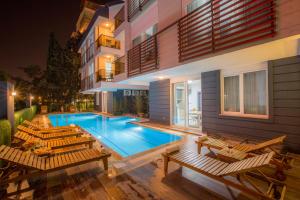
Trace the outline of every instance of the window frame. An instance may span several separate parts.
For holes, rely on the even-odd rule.
[[[223,75],[222,73],[221,78],[221,105],[221,116],[240,117],[246,118],[263,119],[270,119],[270,115],[269,98],[269,83],[268,79],[269,75],[268,69],[257,69],[255,70],[242,71]],[[246,114],[244,111],[244,74],[253,72],[257,72],[260,71],[265,71],[266,73],[266,114],[263,115],[259,114]],[[239,93],[240,107],[240,111],[238,112],[233,112],[225,111],[224,108],[224,82],[224,78],[227,77],[231,77],[234,76],[239,76]]]

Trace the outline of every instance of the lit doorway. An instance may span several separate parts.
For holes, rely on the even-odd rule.
[[[202,99],[201,84],[201,80],[190,80],[182,82],[173,83],[173,119],[172,121],[174,126],[186,128],[190,128],[201,129],[202,119]]]

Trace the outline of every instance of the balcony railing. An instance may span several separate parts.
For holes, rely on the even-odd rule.
[[[149,38],[145,41],[136,46],[129,50],[127,55],[128,57],[128,76],[132,76],[157,69],[158,65],[158,58],[157,39],[157,35],[154,35]]]
[[[115,22],[115,29],[117,29],[125,20],[125,10],[124,5],[120,10],[115,16],[114,18]]]
[[[85,78],[81,80],[81,91],[89,90],[89,89],[93,88],[94,78],[94,74],[90,75]]]
[[[131,18],[140,11],[141,11],[145,4],[146,4],[151,0],[128,0],[128,7],[127,5],[128,11],[128,20],[129,22]]]
[[[178,25],[179,51],[179,61],[181,62],[199,57],[211,53],[248,43],[272,37],[275,35],[275,0],[211,0],[179,20]]]
[[[94,43],[93,43],[86,49],[85,53],[84,51],[81,57],[81,62],[82,66],[83,66],[91,60],[94,56]]]
[[[111,48],[120,49],[120,41],[119,41],[112,37],[104,35],[100,35],[96,41],[97,46],[98,48],[102,46]]]
[[[115,69],[115,75],[121,74],[125,72],[125,56],[123,56],[119,58],[114,61]]]
[[[110,82],[112,81],[115,74],[115,71],[112,70],[100,69],[95,73],[96,82],[104,81],[106,82]]]

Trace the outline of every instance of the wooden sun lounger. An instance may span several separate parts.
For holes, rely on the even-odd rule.
[[[50,133],[44,134],[46,133],[40,133],[39,131],[35,131],[27,127],[20,125],[16,128],[19,130],[27,133],[34,136],[45,140],[54,139],[70,137],[78,137],[84,133],[81,132],[56,132]]]
[[[234,146],[233,145],[233,149],[237,149],[235,150],[246,152],[246,153],[264,149],[269,147],[283,143],[283,142],[286,137],[286,135],[284,135],[279,137],[256,144],[253,144],[241,143]],[[227,146],[231,146],[231,144],[227,142],[220,139],[216,139],[211,137],[207,137],[206,140],[200,140],[196,141],[196,143],[198,147],[198,153],[201,154],[201,150],[203,146],[205,146],[209,149],[211,149],[211,148],[220,150],[229,147]]]
[[[37,131],[44,132],[51,132],[55,131],[53,132],[66,131],[75,131],[78,127],[65,126],[57,127],[44,128],[35,123],[33,123],[27,120],[23,120],[25,121],[21,124],[24,125],[28,126],[27,127]]]
[[[52,149],[66,148],[67,147],[81,145],[88,145],[90,149],[91,147],[92,149],[93,144],[95,141],[95,139],[86,137],[75,137],[77,138],[72,138],[56,139],[44,140],[40,139],[41,144]],[[32,136],[25,132],[19,131],[13,136],[23,141],[28,141],[36,137]]]
[[[259,170],[260,168],[265,166],[270,165],[271,160],[274,155],[274,152],[267,153],[243,160],[232,163],[228,163],[212,158],[206,156],[202,156],[194,152],[184,150],[179,151],[170,153],[163,153],[164,161],[164,173],[167,174],[168,168],[168,163],[172,161],[197,172],[223,183],[228,186],[235,188],[243,192],[256,198],[269,199],[276,199],[271,195],[280,193],[281,197],[280,199],[283,199],[286,191],[286,187],[283,183],[276,180],[268,177]],[[267,191],[263,191],[252,181],[250,181],[248,173],[256,170],[261,174],[254,174],[258,177],[267,182],[269,187]],[[225,178],[227,176],[236,176],[237,180],[235,181]],[[278,187],[282,188],[278,191]]]
[[[88,149],[72,153],[68,153],[60,155],[56,155],[51,157],[40,157],[34,154],[30,153],[3,145],[0,145],[0,159],[5,161],[17,167],[11,167],[12,169],[19,168],[18,170],[25,170],[24,174],[20,174],[19,176],[12,178],[8,177],[11,172],[5,176],[1,176],[0,185],[5,185],[12,182],[17,182],[26,179],[47,174],[48,173],[80,165],[92,162],[101,160],[103,161],[104,169],[107,170],[108,168],[108,158],[112,154],[105,152],[100,152],[95,149]]]

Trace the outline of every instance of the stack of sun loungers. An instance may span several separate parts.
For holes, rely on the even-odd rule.
[[[271,147],[282,143],[286,136],[281,136],[270,140],[256,144],[246,144],[242,143],[234,145],[223,140],[209,137],[201,138],[196,141],[198,148],[198,153],[182,149],[174,149],[170,152],[168,151],[162,154],[164,159],[164,173],[167,174],[168,170],[168,165],[171,161],[200,173],[206,176],[225,184],[225,185],[239,190],[242,192],[258,199],[284,199],[286,191],[286,185],[278,177],[274,178],[268,177],[261,169],[267,166],[276,167],[278,173],[278,165],[280,170],[282,167],[283,158],[277,158],[282,156]],[[223,155],[221,156],[214,157],[203,155],[201,155],[201,148],[205,146],[210,150],[215,149],[217,155]],[[263,189],[250,179],[254,177],[258,178],[260,182],[265,182],[268,190],[261,190]],[[235,177],[237,180],[227,179],[228,176]],[[229,157],[229,159],[224,159],[224,157]]]
[[[234,188],[257,199],[283,199],[286,192],[286,187],[284,183],[277,180],[269,177],[263,173],[260,169],[264,168],[263,167],[271,165],[271,161],[274,155],[274,152],[267,153],[231,163],[224,162],[220,160],[206,156],[203,156],[194,152],[189,151],[185,150],[181,150],[173,152],[163,154],[164,160],[164,173],[167,174],[168,170],[168,163],[172,161],[180,165],[193,170],[199,173],[212,179],[220,182],[224,184],[228,187]],[[263,190],[251,180],[252,176],[251,176],[253,172],[258,172],[254,177],[259,177],[260,181],[265,181],[267,189]],[[227,177],[236,177],[235,181]]]
[[[83,137],[83,132],[78,129],[73,127],[51,128],[45,129],[33,123],[26,121],[24,124],[17,127],[18,131],[14,135],[14,137],[22,142],[22,146],[15,148],[4,145],[0,145],[0,159],[8,163],[7,167],[0,170],[0,187],[6,186],[9,183],[20,183],[22,180],[60,170],[65,169],[79,165],[101,160],[103,161],[104,169],[107,170],[108,166],[108,158],[112,155],[105,150],[100,150],[93,148],[94,139],[90,137]],[[37,151],[40,148],[46,148],[51,150],[51,154],[39,154],[29,150],[24,149],[24,144],[33,142],[38,143]],[[12,178],[11,174],[16,171],[20,172],[18,176]],[[18,191],[8,195],[12,195],[19,194],[25,191],[20,190],[19,189]]]

